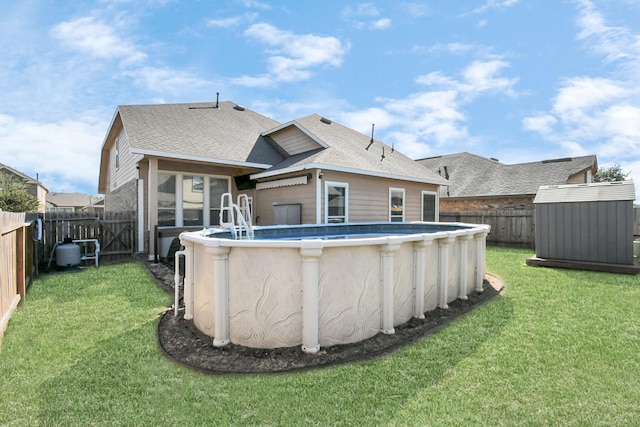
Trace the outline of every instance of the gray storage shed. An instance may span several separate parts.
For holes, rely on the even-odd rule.
[[[533,202],[535,206],[535,225],[536,257],[527,260],[527,264],[631,273],[638,273],[638,266],[634,265],[633,248],[633,233],[635,189],[633,181],[547,186],[540,186]]]

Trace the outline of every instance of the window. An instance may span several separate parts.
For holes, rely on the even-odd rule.
[[[222,194],[229,192],[229,182],[227,179],[217,178],[210,178],[209,184],[210,198],[210,225],[220,225],[219,217],[221,205],[221,198]]]
[[[183,226],[202,226],[203,222],[204,202],[203,183],[204,180],[202,176],[190,176],[184,175],[182,182],[182,190],[183,201],[182,205],[183,211]]]
[[[327,223],[343,223],[348,222],[348,184],[344,183],[330,182],[326,181],[325,184],[325,217]]]
[[[404,222],[404,208],[405,190],[402,188],[389,188],[389,221],[394,222]]]
[[[115,142],[115,169],[118,170],[120,165],[120,155],[119,157],[120,149],[120,137],[118,137]]]
[[[438,196],[436,192],[422,191],[422,221],[433,222],[438,221],[439,219],[438,200]]]
[[[219,225],[220,199],[222,194],[230,191],[230,182],[228,178],[208,176],[184,175],[179,173],[158,172],[158,227],[185,226],[212,226]],[[205,194],[207,187],[209,193]]]
[[[176,177],[177,176],[165,173],[158,173],[158,226],[176,226]]]

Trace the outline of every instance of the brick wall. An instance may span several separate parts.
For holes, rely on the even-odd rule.
[[[516,197],[464,199],[452,199],[451,198],[440,198],[440,211],[459,212],[482,211],[505,210],[526,210],[534,208],[533,201],[533,197]]]
[[[112,212],[137,211],[137,180],[134,179],[119,187],[115,190],[105,195],[105,210]]]

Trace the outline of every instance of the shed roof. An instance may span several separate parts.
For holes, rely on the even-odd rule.
[[[533,203],[535,204],[546,203],[565,203],[615,201],[631,201],[635,200],[635,188],[632,180],[627,181],[607,182],[550,186],[541,186],[538,191]]]

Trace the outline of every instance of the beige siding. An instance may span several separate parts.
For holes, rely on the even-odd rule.
[[[422,191],[437,191],[437,187],[432,185],[350,174],[330,172],[325,171],[321,188],[322,195],[321,200],[322,205],[321,216],[324,223],[324,181],[347,183],[349,187],[349,222],[364,222],[389,221],[389,187],[405,188],[405,221],[420,221],[421,214]],[[316,223],[316,182],[315,175],[307,184],[256,191],[254,202],[255,215],[259,217],[258,225],[271,225],[274,221],[273,203],[283,204],[296,203],[301,203],[301,217],[302,223]]]
[[[113,191],[123,185],[138,177],[136,168],[137,164],[141,159],[142,155],[135,154],[131,153],[128,139],[125,132],[121,131],[118,135],[111,148],[110,153],[110,158],[109,162],[110,168],[109,190]],[[118,146],[119,160],[117,170],[116,167],[116,146]]]
[[[389,188],[403,188],[405,192],[405,221],[421,221],[422,191],[437,191],[437,186],[435,185],[359,175],[325,171],[323,180],[328,181],[349,183],[349,191],[349,222],[364,222],[389,221]],[[322,202],[324,204],[324,183],[322,189],[323,193]],[[324,206],[322,213],[324,218]]]
[[[319,144],[299,129],[292,125],[269,136],[284,150],[290,155],[294,155],[316,149],[321,148]]]
[[[316,174],[314,171],[312,178],[308,180],[308,184],[304,184],[261,190],[255,190],[254,203],[254,213],[257,218],[256,225],[270,225],[274,224],[274,214],[273,203],[276,202],[280,205],[289,204],[301,204],[301,222],[304,224],[311,224],[316,223]],[[279,177],[279,179],[288,177],[287,176]]]

